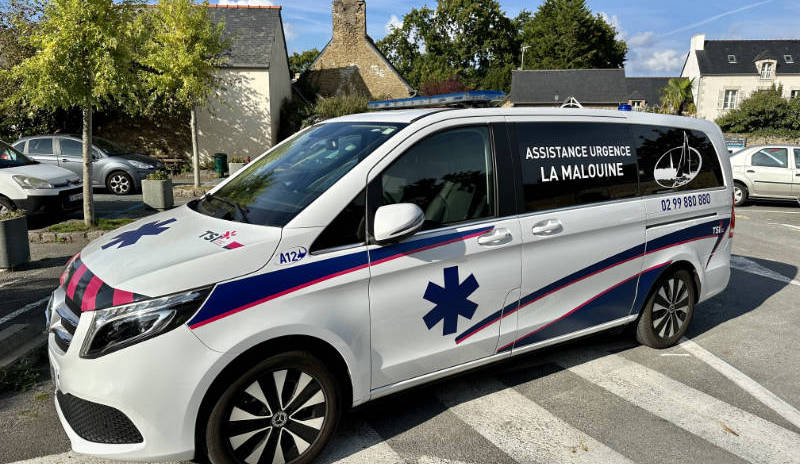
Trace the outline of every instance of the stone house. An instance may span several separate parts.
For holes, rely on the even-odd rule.
[[[783,92],[786,99],[800,97],[800,40],[706,40],[704,33],[691,37],[690,50],[680,75],[693,80],[693,94],[697,110],[697,116],[711,120],[715,120],[729,110],[738,108],[741,102],[756,91],[769,88],[774,85],[783,87]]]
[[[227,62],[218,72],[223,87],[212,95],[207,106],[198,112],[199,147],[201,159],[208,160],[217,152],[227,153],[230,160],[234,157],[256,157],[271,148],[277,142],[282,104],[291,97],[291,84],[286,46],[280,7],[209,5],[212,21],[217,22],[225,21],[225,37],[230,40],[231,46],[226,54]]]
[[[380,51],[367,33],[366,24],[366,2],[362,0],[334,0],[332,6],[332,15],[333,33],[332,38],[319,54],[303,77],[320,95],[327,97],[348,94],[360,94],[375,99],[398,99],[413,96],[416,92],[403,78],[396,69]]]

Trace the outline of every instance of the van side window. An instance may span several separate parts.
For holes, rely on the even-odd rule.
[[[765,148],[758,151],[752,155],[751,162],[752,166],[774,167],[781,168],[788,168],[788,149],[784,148]]]
[[[446,225],[495,216],[495,183],[490,134],[488,126],[475,126],[446,130],[429,136],[409,149],[371,183],[370,194],[377,206],[401,203],[413,203],[420,207],[425,214],[423,229],[432,229]]]
[[[356,196],[322,232],[312,245],[310,250],[312,253],[323,250],[349,245],[357,245],[365,242],[366,188]]]
[[[794,149],[794,153],[795,165],[796,168],[800,169],[800,149]]]
[[[548,123],[531,122],[515,124],[518,152],[522,169],[525,208],[527,212],[534,212],[601,202],[632,197],[636,196],[638,183],[635,152],[628,126],[614,123],[572,123],[568,122]]]
[[[699,131],[660,126],[632,125],[639,163],[640,183],[640,194],[647,195],[659,193],[720,187],[724,185],[724,179],[717,154],[711,141],[705,134]]]

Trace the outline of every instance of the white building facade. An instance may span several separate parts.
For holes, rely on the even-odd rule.
[[[800,98],[800,40],[706,40],[704,33],[692,36],[690,50],[680,76],[693,80],[693,95],[697,110],[697,117],[715,120],[729,111],[738,108],[743,100],[749,97],[753,92],[770,88],[774,85],[782,87],[784,98]]]

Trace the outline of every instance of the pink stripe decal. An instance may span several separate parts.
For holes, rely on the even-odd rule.
[[[523,336],[518,338],[512,342],[498,349],[497,352],[502,352],[512,346],[516,343],[564,319],[590,303],[600,297],[622,285],[652,270],[669,265],[673,261],[667,261],[667,262],[659,264],[636,274],[620,282],[596,295],[558,318],[540,327],[533,331],[528,333]]]
[[[78,284],[83,275],[89,270],[83,263],[75,272],[72,277],[69,283],[67,290],[67,296],[71,299],[73,299]]]
[[[232,242],[226,246],[224,247],[227,249],[234,249],[239,248],[244,246],[241,243],[237,242]]]
[[[113,306],[123,305],[133,302],[133,293],[117,289],[115,289],[113,295]]]
[[[482,235],[494,228],[491,228],[480,230],[468,235],[461,237],[457,237],[447,241],[430,245],[424,247],[403,252],[372,262],[373,266],[379,264],[386,262],[405,256],[422,252],[431,249],[462,241]]]
[[[103,286],[103,281],[94,275],[88,284],[83,296],[83,300],[81,306],[81,310],[85,312],[94,310],[96,306],[96,297],[99,290]]]

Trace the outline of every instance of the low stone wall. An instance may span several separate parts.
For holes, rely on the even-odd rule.
[[[112,231],[93,230],[95,231],[69,232],[58,233],[52,232],[28,231],[29,243],[72,243],[77,242],[92,241]]]
[[[742,134],[724,133],[725,138],[747,138],[747,147],[762,145],[778,144],[779,145],[796,145],[800,146],[800,137],[793,138],[791,137],[769,136],[760,135]]]

